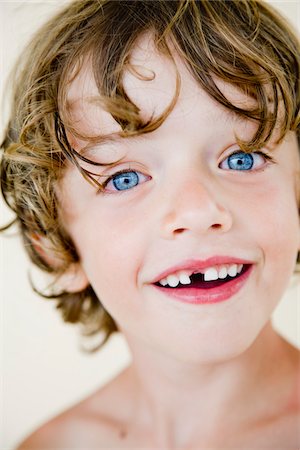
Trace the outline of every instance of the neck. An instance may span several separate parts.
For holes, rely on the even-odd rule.
[[[278,370],[274,370],[274,365],[278,364],[278,358],[286,345],[282,339],[274,332],[269,323],[251,347],[241,355],[231,360],[214,364],[190,364],[175,360],[168,359],[166,355],[159,354],[149,347],[141,346],[129,337],[128,341],[132,351],[134,364],[129,369],[136,393],[135,422],[138,418],[143,426],[149,426],[155,437],[156,444],[165,447],[186,444],[191,440],[208,440],[218,432],[222,434],[227,430],[241,430],[242,423],[250,423],[258,418],[260,414],[265,417],[266,398],[270,398],[276,403],[274,396],[274,382],[277,387]]]

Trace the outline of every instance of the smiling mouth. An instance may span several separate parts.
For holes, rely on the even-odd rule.
[[[180,282],[175,286],[170,286],[168,283],[164,286],[159,282],[154,283],[154,285],[162,289],[167,290],[181,290],[196,289],[207,290],[220,287],[225,285],[233,280],[237,280],[249,271],[249,270],[252,265],[248,264],[244,264],[241,271],[234,276],[227,275],[226,278],[222,279],[219,278],[215,280],[206,281],[203,273],[195,273],[190,275],[190,284],[183,284]]]

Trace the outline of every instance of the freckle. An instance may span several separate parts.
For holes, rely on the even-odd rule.
[[[119,433],[119,437],[122,439],[125,439],[127,436],[127,431],[125,429],[121,429]]]

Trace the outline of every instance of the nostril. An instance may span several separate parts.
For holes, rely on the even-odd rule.
[[[223,228],[222,227],[222,225],[220,224],[214,224],[213,223],[212,228],[217,229]]]
[[[179,228],[175,230],[174,229],[174,233],[179,234],[183,233],[186,229],[187,228]]]
[[[198,205],[183,203],[185,204],[176,204],[176,208],[167,211],[166,215],[162,218],[161,229],[162,235],[168,239],[172,239],[176,236],[183,234],[209,232],[222,233],[228,231],[232,225],[232,219],[231,214],[226,208],[226,211],[223,207],[213,204],[209,204],[202,208],[197,206]]]
[[[178,228],[174,230],[174,234],[181,234],[189,229],[185,228]],[[222,224],[220,224],[216,223],[218,224],[213,224],[212,223],[211,228],[216,229],[217,229],[217,230],[222,228]]]

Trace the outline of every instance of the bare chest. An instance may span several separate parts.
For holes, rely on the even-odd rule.
[[[228,449],[250,450],[274,449],[287,450],[300,450],[300,416],[291,416],[282,420],[271,423],[258,426],[250,430],[239,433],[234,433],[221,436],[216,436],[208,440],[200,439],[192,443],[178,447],[184,450],[197,450],[201,449],[220,450]],[[77,446],[80,444],[84,447],[103,449],[111,448],[118,449],[140,448],[152,450],[169,450],[175,448],[173,444],[168,445],[164,445],[156,441],[150,430],[141,430],[131,426],[125,426],[102,422],[97,424],[93,424],[85,422],[76,428],[78,429],[72,435]]]
[[[240,433],[234,434],[231,437],[225,438],[226,442],[225,448],[233,449],[233,448],[241,450],[260,450],[264,449],[281,450],[300,450],[300,416],[297,414],[279,418],[281,419],[259,424],[258,425]],[[221,449],[222,445],[218,444],[215,448]]]

